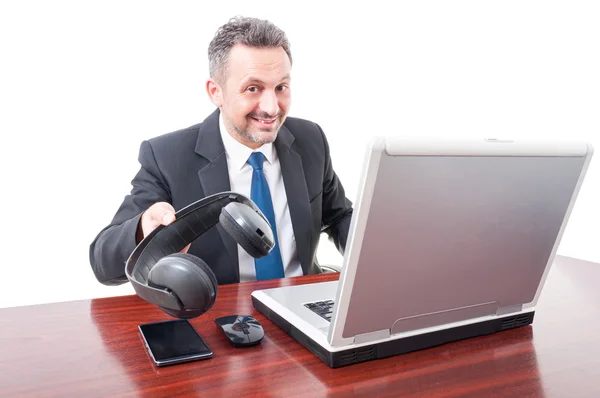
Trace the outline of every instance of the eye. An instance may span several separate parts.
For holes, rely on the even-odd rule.
[[[279,85],[278,87],[277,85],[277,90],[280,91],[284,91],[288,89],[289,88],[285,85]]]
[[[257,86],[251,86],[246,89],[246,90],[252,93],[255,93],[259,91],[257,90],[259,90]]]

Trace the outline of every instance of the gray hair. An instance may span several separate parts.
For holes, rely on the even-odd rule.
[[[291,64],[292,58],[289,43],[285,33],[271,22],[255,18],[241,17],[236,17],[231,19],[224,25],[219,28],[209,45],[208,51],[209,61],[209,70],[211,78],[219,80],[223,78],[227,63],[228,56],[232,47],[237,44],[242,44],[250,47],[259,48],[271,48],[282,47],[288,56]]]

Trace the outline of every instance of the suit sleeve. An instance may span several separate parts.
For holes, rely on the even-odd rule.
[[[330,240],[336,247],[341,254],[344,254],[352,215],[352,202],[346,198],[345,191],[338,177],[333,169],[328,142],[320,126],[318,126],[324,145],[325,163],[323,185],[322,229],[322,231],[328,234]]]
[[[132,181],[132,189],[130,194],[126,196],[110,224],[99,233],[90,246],[89,254],[91,266],[97,280],[106,285],[119,285],[128,281],[125,275],[125,264],[127,259],[136,246],[136,234],[142,213],[156,202],[166,202],[171,203],[171,194],[168,186],[158,167],[151,144],[147,141],[143,141],[140,147],[138,160],[141,166],[138,172]]]

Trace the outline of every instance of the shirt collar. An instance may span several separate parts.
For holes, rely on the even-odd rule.
[[[268,162],[272,164],[275,159],[275,149],[272,143],[264,144],[256,150],[254,150],[246,146],[239,142],[231,136],[225,126],[222,113],[219,114],[219,127],[222,140],[224,145],[225,151],[228,157],[232,167],[236,170],[240,170],[246,163],[250,155],[254,152],[262,152]]]

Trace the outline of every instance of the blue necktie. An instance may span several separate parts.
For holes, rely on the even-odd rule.
[[[275,246],[268,255],[259,259],[255,259],[255,267],[257,280],[265,280],[279,278],[284,278],[284,273],[283,264],[278,241],[274,210],[268,184],[263,172],[263,164],[265,157],[261,152],[254,152],[249,157],[248,162],[253,169],[251,188],[251,199],[261,210],[268,220],[272,228],[275,241]]]

